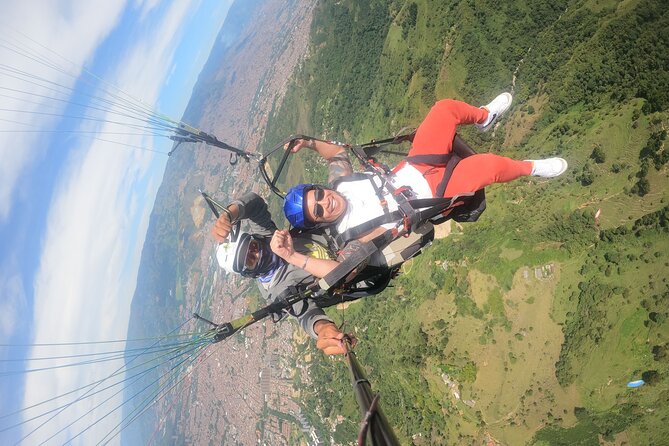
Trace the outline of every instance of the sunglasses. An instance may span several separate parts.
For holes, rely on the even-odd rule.
[[[314,217],[318,218],[322,218],[324,215],[324,207],[317,203],[325,198],[325,190],[315,186],[312,190],[314,191],[314,196],[315,204],[313,209],[313,213]]]
[[[245,258],[245,268],[249,271],[253,271],[256,267],[258,263],[260,256],[260,248],[259,243],[256,239],[251,239],[248,246]]]

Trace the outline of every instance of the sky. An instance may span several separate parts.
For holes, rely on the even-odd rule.
[[[109,372],[110,364],[65,368],[47,373],[10,373],[47,366],[45,360],[15,361],[55,354],[54,348],[30,347],[35,344],[125,339],[143,244],[156,193],[163,176],[171,141],[166,138],[147,136],[145,130],[127,125],[129,118],[103,104],[129,101],[179,120],[233,0],[104,0],[19,1],[0,0],[0,345],[0,444],[14,444],[47,418],[27,422],[15,428],[6,428],[58,406],[55,401],[41,406],[34,412],[9,413],[68,391]],[[49,438],[58,445],[73,437],[73,444],[88,444],[102,437],[121,420],[119,410],[78,436],[86,423],[67,426],[97,403],[97,395],[83,408],[70,407],[23,440],[36,445]],[[67,354],[84,351],[84,347],[68,347]],[[107,405],[119,403],[122,395],[115,395]]]

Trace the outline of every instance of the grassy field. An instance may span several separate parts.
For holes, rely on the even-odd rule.
[[[398,0],[320,2],[312,27],[310,56],[298,71],[283,104],[277,104],[267,132],[268,146],[295,132],[356,143],[388,135],[406,126],[417,126],[436,98],[453,97],[479,105],[503,90],[513,90],[515,103],[496,131],[483,134],[468,128],[460,132],[476,149],[526,159],[560,155],[570,162],[569,172],[557,179],[525,179],[487,189],[488,209],[479,222],[463,225],[412,262],[395,282],[394,289],[331,313],[361,340],[358,354],[403,444],[476,444],[493,439],[502,444],[570,445],[575,444],[662,444],[669,436],[669,340],[668,305],[669,199],[666,134],[669,117],[669,72],[665,71],[669,48],[669,14],[660,1],[594,1],[522,2]],[[355,437],[358,417],[345,370],[312,351],[313,388],[303,391],[306,407],[336,426],[334,440],[345,444]],[[284,184],[325,179],[325,166],[313,157],[298,157]],[[625,383],[645,376],[648,385],[629,390]],[[336,425],[336,415],[349,419]]]

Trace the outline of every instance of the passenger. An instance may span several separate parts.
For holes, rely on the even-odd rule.
[[[436,155],[446,155],[451,153],[457,125],[474,124],[482,130],[487,132],[511,104],[512,96],[508,93],[502,93],[489,104],[479,108],[459,101],[448,99],[437,102],[417,129],[409,155],[393,169],[395,187],[410,186],[415,198],[451,197],[465,193],[475,192],[491,184],[508,182],[523,176],[532,175],[549,178],[561,175],[567,168],[567,162],[561,158],[519,161],[490,153],[478,154],[459,160],[447,184],[441,184],[445,171],[445,164],[437,165],[424,160]],[[311,184],[304,184],[293,187],[286,196],[284,211],[292,226],[303,229],[331,225],[336,227],[337,233],[342,233],[348,229],[383,214],[384,210],[374,189],[369,181],[339,181],[334,189]],[[353,170],[345,147],[324,141],[300,140],[292,149],[295,153],[304,147],[313,149],[329,162],[329,183],[352,174]],[[385,195],[390,211],[397,208],[396,200],[389,194]]]

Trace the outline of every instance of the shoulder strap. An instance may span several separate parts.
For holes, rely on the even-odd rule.
[[[356,239],[369,231],[387,223],[396,222],[403,218],[403,214],[398,210],[393,212],[387,213],[348,229],[335,237],[335,242],[338,247],[342,247],[351,240]]]

